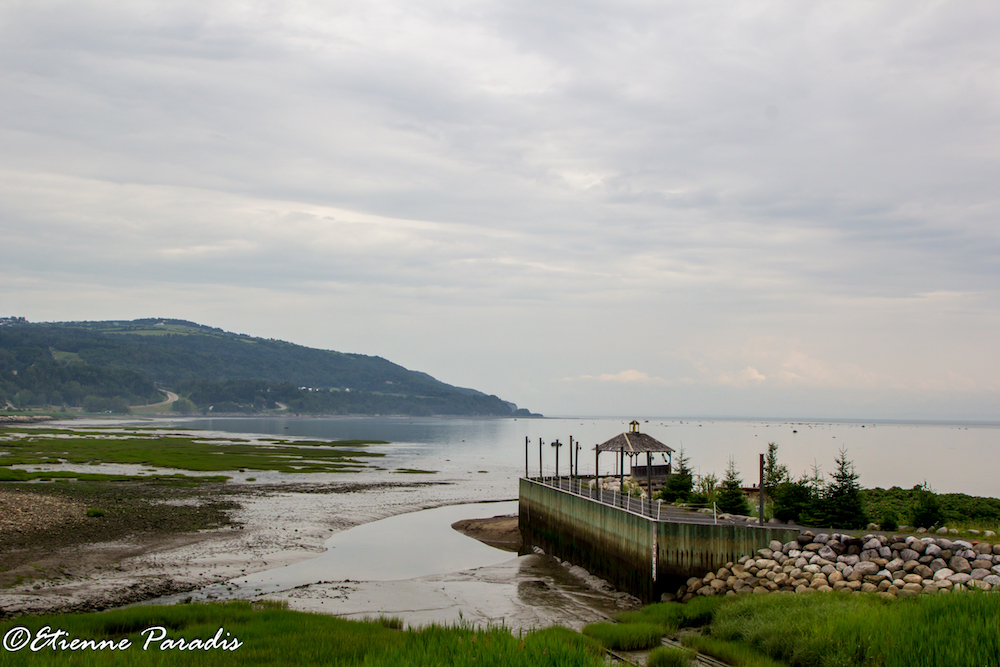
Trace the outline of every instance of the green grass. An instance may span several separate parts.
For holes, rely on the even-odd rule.
[[[606,648],[613,650],[639,650],[648,648],[658,645],[664,633],[663,627],[657,624],[645,623],[638,623],[618,624],[601,622],[589,624],[583,628],[583,634],[596,640]]]
[[[657,603],[649,605],[638,611],[620,612],[614,618],[620,623],[626,624],[637,623],[656,624],[664,628],[664,634],[674,634],[679,628],[690,627],[700,627],[709,624],[712,620],[715,610],[727,600],[723,597],[698,597],[685,604],[677,603]]]
[[[736,642],[784,663],[812,667],[866,666],[881,667],[900,667],[916,665],[1000,665],[1000,595],[993,593],[965,592],[912,598],[887,599],[872,595],[829,594],[804,596],[775,594],[763,596],[738,596],[719,606],[710,628],[711,639],[724,642]]]
[[[26,627],[34,634],[44,626],[67,631],[71,637],[96,640],[129,638],[133,646],[121,651],[55,651],[48,649],[37,653],[0,651],[0,666],[32,664],[81,665],[284,665],[352,665],[378,667],[443,664],[461,666],[504,665],[517,666],[601,667],[604,657],[586,637],[560,627],[532,633],[519,638],[499,626],[485,629],[434,626],[401,632],[392,621],[357,622],[324,615],[294,612],[272,606],[238,602],[221,605],[180,605],[172,607],[137,607],[96,614],[25,617],[0,623],[0,637],[16,626]],[[243,644],[235,650],[159,650],[156,643],[143,652],[143,630],[158,626],[164,628],[169,638],[210,639],[222,628],[222,637],[237,638]]]
[[[745,644],[731,641],[726,641],[703,635],[687,635],[681,640],[685,646],[704,654],[717,658],[736,667],[787,667],[785,663],[776,661]]]
[[[692,664],[695,655],[689,651],[672,647],[661,646],[653,649],[649,654],[646,663],[646,667],[686,667]]]
[[[246,469],[286,472],[337,472],[354,471],[368,467],[356,459],[384,456],[380,454],[346,448],[374,444],[386,444],[381,441],[285,441],[278,443],[253,443],[237,438],[211,438],[137,430],[126,431],[116,430],[27,429],[23,432],[6,432],[0,439],[0,466],[58,464],[62,463],[85,464],[103,463],[132,464],[205,472]],[[77,473],[57,475],[47,472],[32,478],[42,478],[58,476],[79,477]]]

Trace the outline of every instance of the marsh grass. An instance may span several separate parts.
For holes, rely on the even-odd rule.
[[[98,464],[102,463],[133,464],[202,472],[212,472],[241,469],[268,470],[283,472],[345,472],[368,467],[357,459],[379,457],[384,455],[356,449],[367,444],[386,444],[382,441],[293,441],[254,443],[238,438],[208,438],[141,431],[99,430],[80,431],[49,429],[32,429],[25,432],[6,432],[0,440],[0,447],[4,452],[0,459],[0,465]],[[43,479],[59,477],[97,478],[77,473],[40,471],[27,473],[29,479]],[[2,479],[17,479],[18,471],[8,470]],[[119,475],[114,476],[132,480],[136,477]]]
[[[0,649],[0,665],[51,664],[71,666],[112,665],[283,665],[360,665],[368,667],[398,667],[402,665],[485,665],[583,667],[601,667],[604,658],[589,639],[563,628],[545,630],[517,638],[503,628],[475,629],[463,626],[435,626],[403,631],[388,628],[384,622],[361,622],[239,602],[215,605],[199,604],[165,607],[137,607],[96,614],[25,617],[0,623],[0,637],[14,626],[24,626],[35,632],[44,626],[66,630],[74,637],[101,639],[132,638],[133,646],[125,651],[77,651],[8,652]],[[170,637],[211,638],[220,627],[244,643],[235,651],[142,650],[142,630],[156,625],[167,628]]]
[[[649,623],[636,623],[618,624],[601,622],[589,624],[583,628],[583,634],[596,640],[604,647],[613,650],[621,650],[626,651],[646,649],[658,645],[665,632],[662,625]]]
[[[722,640],[708,636],[692,634],[684,637],[681,642],[686,646],[699,652],[716,658],[736,667],[787,667],[786,663],[776,661],[745,644]]]
[[[653,649],[649,654],[646,663],[646,667],[687,667],[693,663],[695,654],[689,651],[672,647],[661,646]]]
[[[712,639],[741,643],[786,664],[823,667],[866,665],[882,667],[911,667],[915,665],[1000,665],[1000,594],[969,592],[891,600],[871,595],[828,594],[804,596],[788,595],[740,596],[718,609],[710,630]]]
[[[698,597],[685,604],[673,602],[651,604],[638,611],[619,612],[614,619],[623,624],[642,623],[659,624],[664,630],[664,634],[674,634],[679,628],[690,627],[699,627],[707,625],[711,622],[716,609],[727,600],[723,597]]]

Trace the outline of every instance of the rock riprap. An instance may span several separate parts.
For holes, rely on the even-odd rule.
[[[784,543],[773,541],[754,556],[748,555],[702,577],[692,577],[677,591],[677,598],[685,602],[699,595],[731,595],[782,591],[800,593],[834,591],[857,593],[875,593],[889,597],[945,593],[963,589],[1000,590],[1000,545],[939,537],[889,536],[872,533],[860,538],[848,535],[804,532],[794,541]]]

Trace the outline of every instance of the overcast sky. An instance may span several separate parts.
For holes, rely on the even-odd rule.
[[[825,417],[1000,415],[1000,2],[709,2],[412,2],[116,2],[5,0],[0,9],[0,314],[50,321],[172,317],[321,348],[378,355],[454,384],[476,388],[546,414]]]

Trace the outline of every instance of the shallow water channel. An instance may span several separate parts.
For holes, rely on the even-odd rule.
[[[190,596],[194,599],[237,599],[284,591],[314,583],[340,581],[393,581],[454,572],[498,564],[516,558],[516,554],[488,546],[451,528],[451,524],[461,520],[517,514],[518,501],[453,505],[402,514],[354,527],[336,534],[326,541],[326,552],[314,558],[287,566],[263,571],[224,583],[207,586],[193,593],[162,598],[157,602],[173,602]]]

